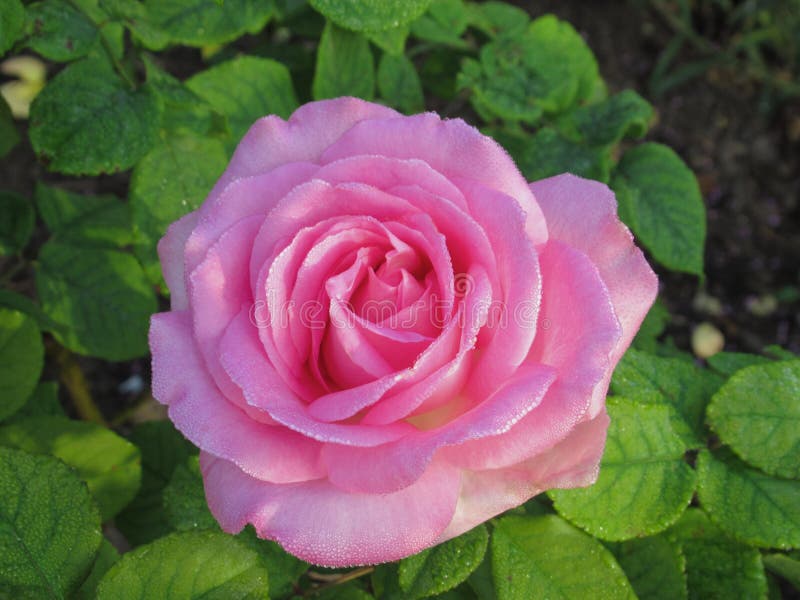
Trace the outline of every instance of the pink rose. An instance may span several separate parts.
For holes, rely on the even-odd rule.
[[[342,566],[395,560],[447,540],[549,488],[584,486],[595,480],[609,422],[603,402],[612,371],[657,294],[657,279],[616,214],[615,197],[605,185],[566,174],[528,185],[503,149],[460,119],[444,120],[431,113],[405,117],[385,107],[349,97],[303,105],[287,122],[272,115],[259,120],[243,138],[229,166],[203,205],[171,226],[159,246],[164,275],[172,294],[172,310],[152,318],[153,392],[179,430],[199,448],[208,505],[224,530],[235,533],[251,522],[261,537],[276,540],[289,552],[316,564]]]

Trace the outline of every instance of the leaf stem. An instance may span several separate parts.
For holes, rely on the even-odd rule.
[[[307,597],[315,595],[325,590],[358,578],[371,573],[375,570],[375,566],[364,566],[342,574],[327,575],[318,573],[311,571],[308,574],[310,578],[318,580],[325,581],[325,583],[315,588],[307,590],[303,596]]]
[[[74,406],[81,419],[107,427],[107,422],[94,402],[90,392],[89,386],[82,370],[75,357],[70,351],[62,346],[54,344],[52,354],[59,368],[59,379],[67,390]]]

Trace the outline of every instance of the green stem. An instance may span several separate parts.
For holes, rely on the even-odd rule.
[[[332,579],[327,580],[327,577],[323,576],[326,580],[324,584],[306,591],[303,595],[303,597],[308,597],[313,596],[325,590],[358,578],[371,573],[376,569],[372,566],[367,566],[365,567],[361,567],[340,575],[334,575]],[[308,574],[313,577],[313,572]]]
[[[81,419],[107,427],[107,422],[93,400],[87,380],[74,355],[67,349],[59,345],[55,345],[53,351],[54,358],[59,368],[59,378],[69,394],[75,409]]]

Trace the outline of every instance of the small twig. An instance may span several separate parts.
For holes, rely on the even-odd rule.
[[[325,590],[358,578],[371,573],[375,570],[375,566],[367,566],[358,568],[343,574],[333,574],[329,575],[310,571],[307,575],[312,579],[326,582],[321,585],[306,591],[303,597],[309,597],[317,594]]]
[[[82,420],[92,422],[107,427],[107,423],[102,414],[93,401],[87,380],[74,355],[67,349],[59,345],[54,345],[53,355],[59,368],[59,378],[69,394],[76,411]]]

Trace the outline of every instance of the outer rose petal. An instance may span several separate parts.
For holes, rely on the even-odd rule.
[[[158,252],[164,277],[170,292],[171,310],[182,310],[188,307],[187,291],[184,278],[185,274],[184,265],[184,250],[186,243],[198,221],[198,211],[192,211],[170,225],[166,233],[158,243]]]
[[[460,489],[460,475],[458,471],[441,464],[433,465],[413,485],[394,493],[377,495],[348,493],[337,488],[325,479],[290,485],[274,485],[249,477],[232,463],[201,453],[200,459],[207,499],[212,513],[226,532],[237,533],[249,522],[253,523],[260,537],[276,540],[289,552],[309,562],[334,567],[379,563],[398,559],[420,551],[434,544],[451,521]]]

